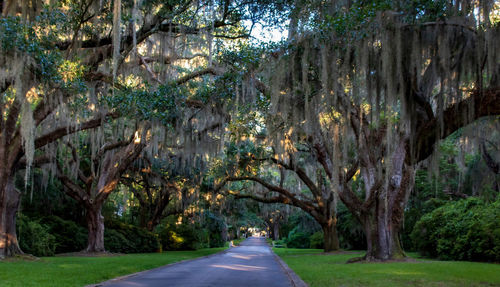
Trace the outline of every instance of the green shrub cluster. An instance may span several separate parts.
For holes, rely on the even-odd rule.
[[[289,236],[281,240],[275,241],[275,245],[281,246],[285,246],[288,248],[295,248],[304,249],[308,248],[319,249],[324,249],[324,235],[322,231],[318,231],[312,234],[302,231],[298,231],[294,229],[290,232]]]
[[[161,245],[163,250],[195,250],[200,248],[204,248],[209,246],[208,241],[208,231],[195,224],[196,225],[182,224],[177,225],[175,224],[167,224],[158,232]]]
[[[49,229],[46,225],[42,224],[37,220],[31,220],[27,217],[23,215],[19,215],[17,219],[17,232],[18,236],[19,244],[22,250],[27,253],[36,256],[52,256],[55,254],[56,246],[56,239],[53,235],[49,233]]]
[[[56,244],[55,253],[63,253],[80,251],[84,249],[87,244],[87,230],[83,227],[78,225],[72,221],[64,220],[57,216],[49,216],[43,217],[40,221],[40,223],[48,227],[48,232],[54,236]]]
[[[416,223],[411,236],[415,246],[421,254],[446,260],[496,261],[500,262],[500,199],[493,203],[489,203],[477,198],[470,198],[449,203],[425,215]]]
[[[290,233],[286,242],[288,248],[309,248],[310,246],[310,241],[309,237],[312,235],[301,231],[292,230]]]
[[[141,253],[156,252],[160,250],[160,244],[157,235],[144,229],[115,220],[106,220],[105,223],[106,226],[104,234],[104,239],[105,249],[110,252],[129,253]]]
[[[309,238],[310,244],[310,248],[317,249],[323,249],[324,247],[324,235],[322,231],[318,231],[310,236]]]

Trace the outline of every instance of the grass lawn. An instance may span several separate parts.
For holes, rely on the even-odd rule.
[[[319,249],[297,249],[273,248],[274,252],[278,255],[307,283],[312,287],[319,286],[381,286],[385,287],[396,286],[500,286],[500,264],[479,263],[459,261],[436,261],[419,259],[415,262],[397,263],[366,263],[344,264],[349,258],[362,256],[364,252],[352,252],[325,254]],[[409,256],[416,257],[415,253]]]
[[[0,286],[4,287],[11,286],[84,286],[90,284],[98,283],[112,278],[157,267],[182,260],[194,258],[211,254],[224,250],[226,248],[213,248],[209,249],[202,249],[194,251],[170,251],[162,253],[140,254],[133,254],[117,256],[103,257],[48,257],[42,258],[36,261],[16,260],[8,262],[0,261]]]

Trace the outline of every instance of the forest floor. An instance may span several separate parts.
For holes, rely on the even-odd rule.
[[[345,264],[350,258],[362,256],[363,252],[351,252],[347,251],[324,253],[318,249],[301,249],[273,248],[273,251],[283,259],[291,269],[295,272],[311,287],[324,286],[378,286],[382,287],[393,286],[487,286],[500,286],[500,264],[494,264],[459,261],[437,261],[418,258],[416,254],[408,254],[415,259],[409,262],[404,262],[353,264]]]
[[[223,250],[227,248],[211,248],[192,251],[169,251],[162,253],[140,254],[132,254],[117,256],[94,257],[82,256],[45,257],[34,260],[23,258],[17,260],[13,259],[7,261],[0,261],[0,286],[4,287],[17,286],[84,286],[90,284],[98,283],[116,277],[149,269],[180,261],[209,255]]]

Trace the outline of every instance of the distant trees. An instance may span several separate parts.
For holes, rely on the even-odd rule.
[[[311,178],[307,173],[306,170],[291,160],[287,163],[277,159],[272,156],[259,158],[259,155],[251,154],[249,158],[243,159],[238,163],[248,161],[245,166],[241,166],[231,174],[230,169],[226,170],[227,176],[223,177],[216,189],[220,189],[224,184],[239,181],[250,181],[257,185],[256,187],[243,186],[242,191],[237,191],[233,188],[229,187],[227,193],[238,199],[246,198],[265,203],[279,203],[295,206],[310,214],[322,227],[324,236],[324,248],[325,252],[331,251],[340,249],[336,229],[336,203],[333,192],[326,184],[325,179],[320,173]],[[253,169],[261,169],[262,162],[266,162],[272,166],[263,167],[264,169],[277,170],[281,171],[278,179],[265,175],[265,170],[261,176],[261,172],[251,173],[241,173],[240,169],[244,170]],[[296,180],[301,181],[310,192],[309,194],[300,189],[301,184],[294,186],[297,182],[285,184],[287,179],[286,172],[294,173]],[[270,226],[270,228],[275,228],[275,226]]]
[[[133,165],[130,166],[128,172],[122,176],[121,182],[132,192],[139,203],[139,222],[140,226],[152,232],[160,223],[165,218],[172,215],[181,215],[190,204],[197,199],[198,193],[194,191],[199,188],[200,177],[203,173],[203,170],[192,167],[181,168],[177,163],[179,155],[172,155],[167,159],[156,160],[153,158],[142,158]]]

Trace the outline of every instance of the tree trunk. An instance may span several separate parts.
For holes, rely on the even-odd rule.
[[[16,218],[20,201],[20,192],[15,189],[13,178],[9,178],[7,183],[4,186],[0,192],[0,259],[18,254],[23,254],[23,253],[19,246],[16,231]]]
[[[323,232],[324,238],[324,252],[327,252],[339,250],[339,242],[335,224],[333,224],[333,221],[330,222],[322,225]]]
[[[414,171],[412,166],[405,164],[406,151],[405,146],[405,137],[401,137],[397,147],[391,156],[391,163],[390,167],[384,165],[385,173],[389,173],[390,177],[383,179],[375,170],[376,164],[366,165],[362,168],[362,172],[367,196],[360,213],[358,217],[362,224],[365,232],[367,243],[367,253],[364,258],[368,261],[374,261],[397,260],[406,257],[400,242],[400,230],[404,215],[404,209],[406,205],[410,191],[414,183]],[[385,182],[385,184],[376,184],[379,183]]]
[[[368,261],[379,261],[397,259],[402,259],[406,256],[401,246],[399,237],[400,228],[399,224],[395,224],[391,219],[392,216],[385,209],[383,205],[385,203],[377,203],[378,207],[376,216],[371,215],[365,215],[361,217],[362,222],[366,237],[367,243],[367,252],[364,259]]]
[[[279,240],[279,224],[277,220],[274,220],[273,222],[273,226],[272,239],[275,240]]]
[[[104,218],[101,213],[102,203],[96,203],[93,205],[87,205],[86,211],[87,215],[86,217],[88,229],[88,245],[84,252],[105,252],[104,243]]]

